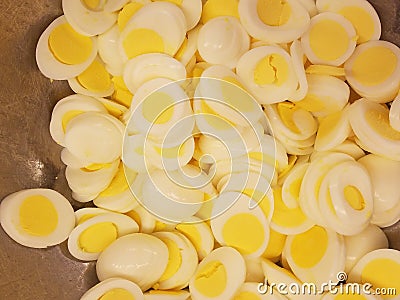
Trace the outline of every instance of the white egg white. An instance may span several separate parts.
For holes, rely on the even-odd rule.
[[[115,76],[120,76],[123,74],[124,64],[118,49],[118,44],[120,33],[118,26],[114,24],[114,26],[102,34],[98,35],[98,52],[100,57],[104,62],[106,64],[106,68],[111,75]]]

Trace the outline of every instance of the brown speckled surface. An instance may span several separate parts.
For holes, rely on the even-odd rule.
[[[52,109],[57,100],[71,93],[66,82],[51,82],[42,76],[36,66],[34,55],[36,43],[41,33],[51,21],[62,13],[60,0],[40,0],[36,1],[0,0],[0,163],[0,200],[8,194],[25,188],[44,187],[53,188],[61,192],[70,199],[70,194],[63,175],[64,170],[59,158],[60,148],[51,140],[48,130],[48,126]],[[69,257],[64,245],[44,250],[30,249],[20,246],[13,241],[0,229],[0,299],[15,300],[45,299],[70,300],[79,299],[82,293],[97,282],[93,263],[87,264],[75,261]],[[381,17],[384,30],[383,38],[400,45],[400,25],[399,18],[400,2],[396,0],[371,0]],[[400,224],[387,230],[393,247],[400,249]]]

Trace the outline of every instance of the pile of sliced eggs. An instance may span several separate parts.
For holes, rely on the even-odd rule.
[[[70,254],[80,261],[95,261],[99,283],[84,294],[81,299],[121,300],[296,299],[383,299],[375,294],[335,294],[322,290],[320,295],[260,294],[259,283],[294,284],[339,282],[338,273],[347,272],[347,284],[371,283],[373,289],[395,288],[398,294],[390,299],[400,299],[400,251],[390,249],[383,228],[400,221],[400,202],[398,184],[400,173],[400,49],[392,43],[380,40],[381,26],[377,13],[367,0],[86,0],[62,0],[64,14],[50,24],[37,42],[36,59],[40,71],[51,80],[67,80],[75,94],[60,100],[54,108],[50,124],[51,137],[62,147],[61,158],[66,166],[65,174],[74,199],[81,202],[93,202],[94,206],[74,211],[69,201],[56,191],[45,189],[22,190],[2,199],[0,210],[1,226],[12,239],[26,247],[45,248],[67,241]]]

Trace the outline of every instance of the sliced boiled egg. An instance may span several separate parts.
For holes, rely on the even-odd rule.
[[[96,300],[100,299],[103,300],[112,299],[141,300],[145,299],[141,290],[136,284],[128,280],[121,278],[111,278],[101,282],[94,286],[86,292],[81,298],[81,300]]]
[[[389,116],[389,120],[391,127],[398,131],[400,131],[400,92],[396,98],[395,98],[391,104],[390,109]]]
[[[126,61],[139,55],[149,53],[165,53],[173,56],[177,52],[184,40],[186,33],[187,25],[185,17],[181,9],[172,3],[160,1],[156,1],[147,4],[137,11],[129,21],[121,33],[119,41],[119,47],[123,60]]]
[[[293,165],[293,166],[283,178],[281,178],[282,182],[282,200],[288,208],[294,208],[298,207],[299,196],[302,180],[307,169],[310,163],[298,163]]]
[[[400,132],[395,130],[390,126],[389,113],[389,109],[385,106],[363,98],[353,103],[349,109],[349,120],[353,131],[356,137],[356,141],[364,150],[390,159],[398,161],[400,160]]]
[[[298,82],[297,76],[293,66],[292,60],[289,54],[281,48],[276,46],[263,46],[252,49],[244,54],[238,61],[236,71],[239,76],[248,90],[256,99],[260,104],[268,104],[282,102],[292,95],[297,88]]]
[[[192,243],[182,234],[176,231],[170,232],[165,231],[163,232],[156,232],[152,234],[160,239],[167,245],[169,253],[169,258],[167,266],[164,272],[158,281],[153,287],[156,289],[164,290],[175,289],[183,289],[187,286],[198,265],[198,260],[197,253]]]
[[[398,93],[400,85],[400,50],[398,46],[386,41],[370,41],[358,46],[351,57],[345,64],[345,68],[346,78],[351,87],[360,95],[378,103],[385,103],[391,101]]]
[[[125,28],[127,24],[130,20],[142,7],[151,2],[151,0],[133,0],[128,3],[120,10],[118,14],[117,25],[120,32]]]
[[[112,79],[114,86],[115,91],[111,97],[112,100],[128,108],[131,106],[132,98],[133,100],[133,95],[126,86],[122,76],[114,76]],[[124,114],[121,118],[125,124],[127,121],[125,118],[127,114],[124,113]]]
[[[365,156],[365,152],[352,140],[348,139],[344,141],[344,142],[337,146],[326,152],[322,151],[323,152],[314,151],[310,157],[311,161],[315,160],[319,155],[320,158],[320,156],[330,152],[337,152],[346,154],[352,157],[356,160],[360,159],[361,157]]]
[[[391,295],[382,295],[384,299],[399,299],[400,282],[398,279],[398,275],[400,271],[400,251],[392,249],[379,249],[368,253],[360,259],[351,271],[349,275],[349,281],[362,284],[367,283],[371,284],[374,289],[379,289],[388,291],[390,288],[396,292]]]
[[[221,245],[235,248],[243,255],[247,257],[259,257],[265,250],[267,246],[269,238],[269,230],[268,221],[261,207],[252,199],[244,194],[237,192],[224,192],[218,196],[214,203],[212,215],[216,217],[211,220],[211,228],[215,238]]]
[[[109,278],[118,277],[127,279],[135,283],[144,291],[148,289],[156,283],[162,275],[167,267],[169,254],[168,247],[161,240],[154,236],[141,233],[133,233],[119,238],[108,246],[100,255],[96,264],[96,270],[98,278],[102,281]]]
[[[156,290],[152,289],[144,293],[145,300],[183,300],[190,299],[190,294],[188,291],[184,290],[168,290],[170,291],[162,290]]]
[[[238,5],[239,0],[208,0],[204,3],[202,12],[201,21],[204,24],[208,22],[210,20],[217,17],[224,16],[230,16],[235,17],[239,20]]]
[[[105,98],[96,98],[97,100],[103,104],[106,108],[109,114],[119,120],[123,119],[123,116],[128,110],[126,106],[122,105],[111,99]]]
[[[111,213],[105,213],[93,217],[75,227],[69,236],[68,241],[68,249],[72,256],[83,261],[89,261],[96,260],[101,252],[105,250],[108,246],[118,238],[127,234],[138,232],[139,228],[136,222],[131,218],[123,214]]]
[[[51,79],[59,80],[63,80],[75,77],[89,67],[96,57],[97,53],[97,42],[95,38],[85,36],[75,31],[67,21],[64,15],[53,21],[40,36],[36,49],[36,62],[42,74]]]
[[[314,283],[320,286],[324,283],[329,282],[338,282],[337,274],[344,271],[345,263],[345,249],[343,237],[331,230],[319,226],[315,226],[303,233],[295,235],[288,235],[284,250],[285,256],[290,267],[295,275],[303,282]]]
[[[379,17],[374,8],[368,1],[362,0],[352,0],[343,2],[339,0],[317,0],[316,3],[319,12],[323,12],[328,11],[341,14],[352,23],[356,31],[358,38],[357,43],[361,44],[362,43],[372,40],[379,40],[381,33],[381,25]]]
[[[36,248],[44,248],[59,244],[66,240],[68,236],[75,226],[75,218],[73,208],[66,198],[54,190],[46,189],[27,189],[9,195],[3,199],[0,205],[0,223],[5,232],[16,242],[27,247]]]
[[[187,67],[188,74],[192,73],[190,72],[189,72],[188,68],[192,60],[195,65],[196,61],[195,53],[198,50],[197,45],[198,34],[201,27],[201,25],[198,25],[187,33],[185,39],[182,44],[180,48],[177,52],[174,57]],[[194,66],[190,68],[193,70]]]
[[[271,228],[270,229],[270,236],[269,240],[268,245],[265,251],[262,255],[262,258],[264,258],[277,262],[280,260],[284,246],[287,236],[276,231]]]
[[[304,66],[304,52],[302,48],[299,40],[294,40],[290,47],[290,55],[292,59],[294,69],[298,79],[298,87],[288,99],[293,102],[299,101],[305,98],[307,94],[309,88],[307,79]]]
[[[83,207],[85,208],[78,209],[75,213],[76,224],[79,225],[84,222],[98,215],[100,215],[106,213],[110,213],[110,211],[103,209],[95,207]]]
[[[324,75],[337,77],[341,79],[345,78],[345,72],[344,67],[336,67],[327,65],[311,64],[306,68],[306,74],[317,75]]]
[[[222,16],[211,19],[200,28],[197,41],[197,47],[200,55],[207,63],[224,65],[232,69],[236,67],[239,59],[245,52],[249,50],[250,44],[250,39],[246,31],[237,18],[228,16]]]
[[[192,277],[189,284],[189,290],[193,299],[205,300],[208,299],[220,300],[231,299],[244,282],[246,274],[246,267],[244,259],[238,251],[230,247],[221,247],[214,250],[201,261],[195,273]]]
[[[124,64],[118,49],[118,44],[120,33],[118,28],[116,25],[111,28],[102,34],[98,35],[98,49],[99,55],[102,60],[105,64],[105,68],[106,68],[108,72],[114,76],[118,76],[122,75]]]
[[[139,226],[139,231],[142,233],[146,233],[148,234],[153,233],[156,225],[156,220],[154,216],[149,213],[145,208],[140,205],[138,205],[135,209],[128,212],[125,214],[127,215],[135,220],[135,221]]]
[[[239,10],[240,19],[246,29],[251,36],[256,39],[273,43],[288,43],[298,38],[306,31],[310,21],[309,13],[299,1],[288,0],[283,2],[278,0],[271,1],[263,0],[243,0],[239,2],[238,12]]]
[[[310,26],[306,32],[301,38],[301,41],[304,52],[308,59],[314,64],[318,64],[335,66],[339,66],[345,62],[353,53],[356,46],[357,37],[356,32],[351,22],[341,15],[339,14],[328,12],[323,12],[313,17],[311,20]]]
[[[187,25],[187,31],[188,31],[194,28],[199,22],[201,17],[202,11],[202,1],[200,0],[156,0],[159,1],[165,1],[170,2],[178,6],[183,12],[185,16]]]

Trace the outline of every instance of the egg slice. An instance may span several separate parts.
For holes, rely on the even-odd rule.
[[[236,67],[238,60],[245,52],[249,50],[250,44],[250,38],[240,22],[236,18],[228,16],[223,16],[211,19],[200,28],[198,36],[197,45],[200,56],[207,62],[213,64],[220,64],[232,68]]]
[[[319,226],[315,226],[305,232],[295,235],[289,235],[286,241],[284,250],[287,261],[294,274],[303,282],[314,283],[320,286],[324,283],[329,282],[338,282],[337,274],[344,271],[345,261],[345,249],[343,237],[331,230]]]
[[[356,160],[360,159],[361,157],[365,156],[365,152],[352,140],[348,139],[344,141],[344,142],[328,151],[324,152],[323,150],[322,152],[314,151],[310,157],[311,162],[312,161],[325,154],[331,152],[337,152],[346,154],[352,157]]]
[[[132,233],[138,232],[139,228],[136,222],[131,218],[123,214],[109,213],[105,213],[91,218],[74,228],[74,229],[69,236],[68,241],[68,249],[72,256],[83,261],[89,261],[96,260],[102,251],[103,251],[113,242],[119,237]]]
[[[161,1],[165,1],[170,2],[178,6],[183,12],[185,16],[187,25],[187,29],[188,31],[192,29],[197,25],[200,20],[202,12],[202,1],[200,0],[158,0]]]
[[[313,0],[299,0],[298,2],[303,5],[303,6],[308,12],[310,16],[311,17],[312,17],[319,13],[318,12],[315,1]]]
[[[285,205],[289,208],[294,208],[298,207],[299,196],[302,180],[307,169],[310,163],[297,163],[288,172],[282,179],[282,200]]]
[[[197,253],[192,243],[182,234],[176,231],[170,232],[163,231],[165,232],[156,232],[152,234],[160,239],[167,245],[169,252],[169,260],[166,269],[159,280],[154,286],[154,288],[164,290],[185,288],[188,284],[198,265],[198,260]]]
[[[400,131],[400,92],[396,98],[395,98],[391,104],[390,109],[389,116],[389,120],[391,127],[398,131]]]
[[[110,213],[110,211],[103,209],[95,207],[83,207],[85,208],[78,209],[75,213],[76,224],[79,225],[84,222],[96,216],[107,213]]]
[[[59,244],[66,240],[68,236],[75,226],[75,218],[73,208],[66,198],[54,190],[46,189],[27,189],[9,195],[3,199],[0,205],[0,223],[5,232],[16,242],[27,247],[36,248],[44,248]]]
[[[106,108],[96,99],[88,96],[78,94],[74,94],[66,97],[58,101],[53,110],[50,122],[50,133],[54,141],[64,147],[65,143],[64,139],[65,137],[65,131],[66,127],[70,120],[81,113],[89,111],[106,112]]]
[[[367,288],[359,284],[353,283],[348,283],[334,288],[331,292],[324,295],[320,300],[329,300],[342,299],[344,300],[349,299],[370,300],[378,300],[383,298],[378,295],[377,296],[373,290],[367,290]]]
[[[188,74],[192,73],[188,71],[188,68],[192,60],[194,64],[196,63],[196,59],[195,54],[198,49],[197,46],[197,42],[199,31],[202,25],[198,25],[187,33],[185,38],[181,46],[177,52],[174,57],[184,65],[187,67]],[[193,70],[194,66],[190,68]]]
[[[63,11],[67,20],[76,31],[84,35],[90,36],[94,36],[103,33],[113,26],[117,19],[117,14],[112,12],[106,11],[104,5],[98,1],[82,0],[84,1],[76,0],[63,0],[62,5]],[[107,2],[111,3],[116,1],[100,1],[103,2]],[[96,1],[98,5],[95,5]]]
[[[127,111],[128,109],[127,110],[126,106],[122,105],[111,99],[105,98],[96,98],[97,100],[103,104],[106,108],[109,114],[117,119],[121,120],[123,116]]]
[[[351,87],[360,95],[378,103],[385,103],[391,101],[397,95],[400,85],[400,49],[396,45],[386,41],[370,41],[358,46],[351,57],[345,64],[345,68],[346,78]]]
[[[273,43],[288,43],[300,37],[306,30],[310,22],[310,17],[307,10],[297,1],[288,0],[284,2],[280,1],[254,0],[245,0],[239,2],[239,6],[238,9],[241,21],[248,32],[252,37],[256,39]]]
[[[379,17],[374,8],[368,1],[362,0],[353,0],[344,2],[337,0],[319,0],[315,2],[319,12],[323,12],[328,11],[338,13],[342,15],[352,23],[356,31],[358,38],[357,43],[361,44],[371,40],[379,40],[381,33],[381,25]]]
[[[136,284],[128,280],[120,278],[110,278],[99,283],[87,291],[85,293],[80,299],[83,300],[113,299],[141,300],[145,299],[141,290]]]
[[[137,11],[129,21],[126,26],[122,31],[120,36],[119,45],[120,54],[121,54],[124,62],[139,55],[149,53],[164,53],[173,56],[179,49],[185,37],[187,26],[186,20],[182,10],[172,3],[156,1],[147,4]],[[157,19],[157,22],[152,21]]]
[[[155,151],[145,151],[154,146],[152,142],[143,135],[139,134],[137,135],[126,135],[124,139],[123,148],[122,160],[125,165],[130,169],[134,171],[139,173],[143,173],[155,169],[153,164],[153,160],[156,155]]]
[[[201,22],[204,24],[208,22],[210,20],[217,17],[224,16],[230,16],[235,17],[239,20],[238,5],[238,1],[236,0],[208,0],[204,2],[201,19]]]
[[[128,3],[120,10],[118,14],[117,25],[120,32],[122,32],[130,20],[141,8],[147,4],[153,2],[150,0],[133,0]]]
[[[265,250],[267,246],[269,237],[269,228],[267,219],[261,207],[252,199],[244,194],[236,192],[226,192],[219,195],[214,204],[212,213],[214,217],[211,221],[211,228],[215,238],[221,245],[235,248],[243,255],[250,258],[260,256]]]
[[[118,43],[120,35],[120,32],[117,25],[114,26],[102,34],[98,35],[98,49],[99,55],[103,62],[105,63],[107,71],[114,76],[119,76],[123,74],[124,63],[119,52],[118,47]]]
[[[67,21],[64,15],[54,20],[45,30],[40,37],[36,49],[36,62],[42,74],[50,79],[63,80],[75,77],[89,67],[96,57],[97,53],[97,42],[95,38],[87,37],[75,31]]]
[[[299,101],[305,98],[307,94],[309,88],[307,79],[304,66],[304,52],[302,48],[299,40],[294,40],[290,47],[290,55],[292,59],[294,69],[298,79],[298,87],[288,99],[293,102]]]
[[[323,12],[313,17],[311,20],[310,26],[306,32],[301,38],[302,46],[307,57],[313,64],[318,64],[335,66],[339,66],[345,62],[352,54],[356,46],[357,37],[356,32],[351,22],[341,15],[339,14],[328,12]]]
[[[351,105],[349,111],[349,118],[351,126],[357,138],[356,142],[365,150],[384,157],[398,161],[400,160],[400,132],[396,131],[390,126],[389,115],[389,110],[384,106],[366,99],[360,99]]]
[[[183,300],[190,299],[190,294],[188,291],[184,290],[172,290],[168,291],[160,290],[150,290],[145,293],[144,294],[145,300]]]
[[[148,212],[145,208],[140,205],[138,205],[135,209],[128,212],[125,214],[127,215],[135,220],[135,221],[139,226],[139,232],[144,233],[151,234],[154,230],[156,225],[156,221],[155,217]]]
[[[201,261],[195,273],[191,279],[189,285],[189,290],[192,296],[192,298],[202,300],[210,299],[221,300],[230,299],[234,296],[236,292],[244,282],[246,274],[246,270],[245,261],[238,251],[230,247],[221,247],[214,250]]]
[[[372,154],[368,154],[357,161],[366,168],[371,178],[371,182],[373,193],[374,208],[371,222],[379,226],[384,227],[390,226],[396,223],[400,218],[400,207],[397,194],[398,184],[397,179],[400,173],[400,162],[391,160]]]
[[[344,67],[337,67],[325,65],[311,64],[306,68],[306,72],[307,74],[316,75],[324,75],[337,77],[340,79],[344,79],[345,77],[345,72]]]
[[[400,282],[398,279],[398,275],[400,271],[400,251],[392,249],[379,249],[368,253],[360,259],[349,274],[349,281],[362,284],[367,283],[371,284],[374,289],[379,289],[388,291],[391,291],[392,295],[382,295],[384,299],[399,299]]]
[[[263,46],[252,49],[244,54],[238,61],[236,69],[237,73],[250,93],[254,96],[259,103],[266,104],[281,102],[290,97],[297,88],[298,81],[291,57],[286,51],[279,47],[275,46]]]
[[[134,94],[141,85],[147,81],[160,77],[166,78],[177,81],[186,79],[186,70],[184,65],[177,60],[166,54],[160,53],[149,53],[137,56],[127,62],[124,69],[124,81],[129,90]]]

